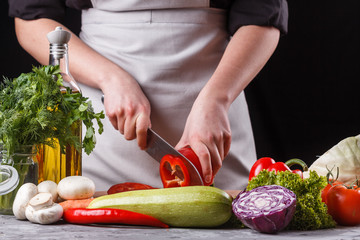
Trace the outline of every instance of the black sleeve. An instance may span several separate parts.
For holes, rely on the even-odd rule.
[[[8,0],[9,6],[9,17],[18,17],[25,20],[30,20],[42,18],[47,18],[62,22],[65,16],[66,10],[67,7],[79,10],[90,8],[93,6],[90,0]]]
[[[25,20],[30,20],[42,18],[49,18],[58,21],[62,21],[65,14],[65,2],[62,0],[8,0],[9,6],[9,16],[14,17],[18,17]]]
[[[234,0],[229,10],[229,31],[232,35],[242,26],[249,25],[272,26],[278,28],[282,34],[286,34],[288,29],[288,6],[286,0]]]

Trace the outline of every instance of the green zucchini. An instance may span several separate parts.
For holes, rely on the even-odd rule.
[[[206,186],[190,186],[186,187],[166,188],[158,189],[138,190],[125,192],[102,196],[94,199],[87,208],[117,208],[145,214],[152,216],[173,227],[214,227],[219,226],[227,222],[231,216],[232,212],[232,198],[224,191],[214,187]]]

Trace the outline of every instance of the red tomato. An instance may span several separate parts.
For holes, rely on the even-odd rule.
[[[137,190],[154,189],[154,187],[144,184],[140,183],[128,182],[124,182],[126,183],[122,183],[114,185],[109,188],[107,192],[108,194],[112,194],[121,192]]]
[[[331,184],[328,184],[321,192],[322,203],[323,201],[326,205],[327,203],[327,196],[329,189],[333,186],[340,184],[342,184],[342,182],[336,181]]]
[[[332,187],[328,190],[327,196],[327,200],[328,212],[339,225],[354,226],[360,224],[360,189],[358,188],[352,189],[340,184]]]

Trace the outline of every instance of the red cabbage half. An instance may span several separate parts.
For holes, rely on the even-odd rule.
[[[268,185],[264,186],[258,187],[250,191],[244,191],[238,194],[238,196],[233,200],[232,207],[234,213],[241,222],[246,226],[255,230],[266,233],[275,233],[285,228],[290,222],[295,212],[296,204],[296,195],[290,190],[284,187],[276,185]]]

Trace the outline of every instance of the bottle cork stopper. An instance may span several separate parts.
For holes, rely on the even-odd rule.
[[[63,28],[59,26],[57,27],[56,27],[54,31],[48,33],[47,36],[48,40],[50,43],[51,44],[60,44],[58,45],[66,44],[68,43],[71,37],[71,33],[63,29]]]

